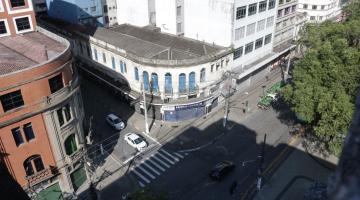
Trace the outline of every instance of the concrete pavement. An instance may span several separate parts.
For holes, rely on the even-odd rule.
[[[334,169],[338,161],[336,157],[329,157],[325,158],[318,154],[309,154],[300,142],[293,146],[289,146],[292,152],[288,156],[274,172],[271,176],[267,178],[266,182],[263,188],[255,194],[253,200],[286,200],[290,199],[295,200],[303,200],[305,192],[311,185],[315,181],[327,184],[329,177],[333,171],[331,165]]]

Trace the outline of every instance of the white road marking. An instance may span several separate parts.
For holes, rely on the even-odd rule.
[[[138,168],[142,171],[147,175],[153,179],[155,179],[155,176],[154,176],[145,169],[140,165],[139,165],[135,168]]]
[[[148,134],[147,134],[144,132],[142,132],[143,134],[144,135],[154,142],[160,146],[162,146],[157,140],[153,138]]]
[[[149,157],[145,159],[149,161],[158,168],[163,171],[165,171],[165,169],[152,160],[150,158],[149,160]]]
[[[160,173],[151,166],[144,161],[140,162],[145,165],[145,167],[146,165],[148,169],[149,168],[150,169],[158,175],[160,175]]]
[[[160,151],[164,153],[173,159],[177,162],[179,161],[179,158],[176,157],[166,151],[162,149]]]
[[[155,155],[152,156],[152,157],[168,168],[170,168],[170,166],[169,165],[165,163]]]
[[[122,163],[125,164],[132,160],[133,159],[141,153],[142,152],[139,152],[129,158]]]
[[[132,171],[133,172],[139,177],[147,183],[148,183],[152,182],[149,180],[140,173],[138,171],[137,172],[135,168],[133,168]]]
[[[144,188],[142,187],[145,187],[145,184],[140,181],[138,181],[138,185],[139,183],[140,187]]]
[[[174,162],[173,161],[169,159],[161,153],[159,152],[155,153],[170,163],[174,165],[176,163]]]
[[[180,153],[174,152],[174,154],[183,159],[185,157],[180,154]]]

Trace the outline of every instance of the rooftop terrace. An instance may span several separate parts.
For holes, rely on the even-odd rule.
[[[13,37],[9,36],[0,38],[0,76],[7,75],[7,74],[23,70],[45,62],[57,56],[66,49],[66,44],[57,41],[42,33],[38,32],[31,32]]]

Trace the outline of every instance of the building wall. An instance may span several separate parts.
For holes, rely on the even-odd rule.
[[[156,23],[156,26],[160,27],[162,32],[164,32],[176,35],[177,34],[176,27],[176,0],[155,0]]]
[[[102,0],[103,4],[104,19],[105,25],[106,27],[110,27],[116,25],[117,23],[117,7],[116,0]]]
[[[232,65],[232,54],[225,56],[227,57],[218,58],[203,64],[190,66],[162,67],[164,66],[151,66],[138,63],[128,59],[124,56],[116,54],[111,51],[93,43],[91,43],[90,46],[92,54],[92,60],[101,64],[112,70],[116,73],[121,74],[128,82],[131,89],[137,92],[141,92],[141,84],[143,72],[146,71],[149,75],[149,80],[152,73],[156,73],[158,76],[158,81],[160,93],[159,95],[160,97],[164,93],[165,83],[165,74],[169,72],[172,76],[173,91],[175,99],[179,97],[179,76],[182,72],[186,74],[186,82],[188,86],[189,76],[190,72],[195,72],[195,78],[196,84],[200,89],[204,91],[215,83],[221,80],[223,73],[230,70]],[[126,63],[127,72],[121,72],[120,67],[120,60]],[[205,69],[205,80],[206,81],[202,82],[200,80],[201,69]],[[135,67],[137,67],[139,76],[139,80],[135,80]],[[111,57],[114,57],[115,61],[115,70],[112,65],[112,61]],[[106,57],[106,62],[103,62],[103,52]],[[95,59],[95,48],[97,53],[97,62]],[[83,49],[83,55],[85,56],[87,50]],[[218,70],[216,70],[216,65],[219,65]],[[211,66],[213,66],[213,72],[211,72]],[[221,68],[221,61],[224,64]],[[81,46],[85,47],[86,43]]]
[[[205,40],[206,42],[213,43],[219,45],[228,47],[232,44],[233,36],[233,30],[234,0],[206,0],[200,1],[184,0],[184,35],[187,37],[199,40]]]
[[[275,29],[274,41],[273,43],[274,47],[275,47],[282,44],[283,43],[293,39],[295,35],[295,27],[297,23],[297,17],[296,19],[297,11],[296,13],[298,4],[297,0],[280,0],[282,1],[278,1],[278,10]],[[287,10],[290,10],[288,14]]]
[[[23,164],[26,159],[33,155],[40,155],[44,164],[45,168],[49,168],[51,166],[56,166],[54,158],[52,155],[52,150],[49,143],[49,138],[48,138],[46,129],[41,115],[37,115],[32,117],[15,123],[0,129],[0,139],[4,146],[3,151],[7,154],[6,158],[8,168],[11,167],[9,171],[13,172],[14,179],[24,188],[28,183],[25,178],[26,174]],[[15,128],[20,127],[21,130],[26,123],[31,123],[35,135],[35,139],[25,142],[19,146],[16,146],[12,133],[11,129]]]
[[[23,166],[25,159],[32,155],[40,155],[46,169],[51,167],[55,167],[60,171],[60,175],[51,181],[59,181],[62,191],[73,192],[73,187],[69,175],[74,170],[80,167],[77,163],[75,168],[73,163],[78,162],[82,158],[77,156],[83,150],[84,140],[84,135],[82,127],[84,115],[81,101],[81,97],[77,75],[72,66],[72,57],[69,42],[51,33],[39,28],[40,31],[47,36],[64,43],[67,47],[61,54],[44,63],[5,75],[1,77],[0,86],[0,96],[17,90],[21,90],[24,105],[5,112],[2,105],[0,108],[0,142],[2,147],[1,151],[6,154],[5,161],[9,170],[16,179],[23,187],[27,187],[27,182],[25,179],[25,170]],[[36,138],[16,147],[14,138],[11,129],[15,127],[21,127],[30,121]],[[57,152],[61,151],[65,151],[64,141],[72,133],[76,134],[76,141],[78,149],[73,155],[65,156],[66,158],[58,156]],[[70,104],[71,120],[61,127],[59,125],[59,119],[56,111],[63,108],[66,104]],[[62,73],[62,80],[64,87],[54,93],[50,92],[49,79]],[[43,184],[45,179],[53,176],[56,174],[39,172],[35,173],[32,184],[34,186],[39,183]],[[48,116],[49,112],[52,117],[50,122]],[[45,185],[51,183],[46,180]]]
[[[340,14],[341,10],[341,8],[339,0],[299,0],[298,12],[306,13],[306,15],[307,21],[312,22],[321,22],[325,20],[336,16]]]
[[[90,24],[104,26],[103,9],[102,1],[100,0],[85,1],[83,0],[46,0],[47,6],[47,12],[49,16],[55,18],[63,20],[69,22],[73,23]]]
[[[149,24],[149,13],[148,0],[130,0],[132,1],[126,0],[117,0],[117,14],[118,24],[121,24],[126,23],[138,26],[145,26]]]
[[[257,6],[257,11],[255,15],[248,16],[248,9],[250,4],[256,3],[259,5],[260,0],[239,0],[235,2],[234,17],[234,45],[235,51],[242,47],[243,51],[242,56],[234,60],[234,67],[243,67],[269,54],[271,54],[272,50],[275,25],[277,8],[276,3],[274,8],[269,9],[269,0],[266,1],[267,3],[266,11],[259,13],[259,6]],[[242,7],[246,5],[246,16],[240,19],[236,19],[236,11],[238,7]],[[251,42],[254,42],[254,47],[252,52],[245,54],[245,45]],[[245,33],[244,37],[237,39],[236,36],[236,29],[240,29],[244,27]],[[260,38],[263,38],[263,46],[255,50],[255,41]],[[248,29],[248,25],[253,24],[255,23],[255,32],[252,34],[247,34]],[[265,20],[265,26],[263,30],[256,30],[260,20]],[[265,45],[264,37],[271,34],[271,42]]]
[[[0,34],[0,37],[12,35],[13,36],[17,34],[22,33],[30,32],[35,30],[36,24],[35,16],[33,10],[33,6],[30,0],[25,0],[25,6],[24,6],[13,8],[11,6],[10,0],[0,0],[0,21],[4,21],[7,31],[8,32],[4,34]],[[21,17],[29,17],[30,29],[24,30],[22,31],[18,31],[16,27],[16,23],[15,19]]]

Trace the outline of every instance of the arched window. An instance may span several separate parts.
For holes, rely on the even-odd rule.
[[[139,79],[138,68],[136,67],[134,68],[135,80],[138,81],[139,81]]]
[[[124,65],[123,61],[120,61],[120,69],[121,73],[124,73]]]
[[[66,139],[64,143],[65,145],[65,150],[67,155],[71,155],[76,152],[77,148],[76,137],[75,139],[75,134],[70,135],[67,139]]]
[[[31,156],[24,161],[23,165],[27,176],[30,176],[37,172],[39,172],[45,169],[40,155],[35,155]]]
[[[98,54],[97,49],[94,48],[94,57],[97,62],[98,60]]]
[[[152,91],[153,93],[157,93],[158,91],[158,75],[156,73],[152,73],[151,76],[151,83]]]
[[[200,82],[205,82],[205,68],[202,68],[200,74]]]
[[[149,91],[149,76],[147,72],[145,70],[143,73],[143,83],[144,89],[145,91]]]
[[[179,93],[185,93],[186,91],[186,75],[183,73],[182,72],[179,76]]]
[[[170,73],[166,73],[165,76],[165,93],[167,94],[171,94],[172,92],[172,75]]]
[[[195,72],[191,72],[189,75],[189,92],[194,92],[196,88]]]

